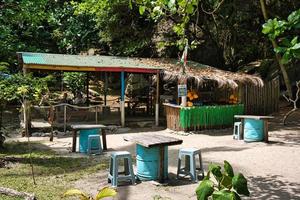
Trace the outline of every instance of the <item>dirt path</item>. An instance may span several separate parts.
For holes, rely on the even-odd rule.
[[[174,178],[176,172],[178,149],[184,147],[196,147],[201,149],[205,168],[206,170],[209,163],[223,163],[223,160],[228,160],[233,166],[234,170],[242,172],[248,179],[251,197],[246,199],[300,199],[300,155],[300,115],[298,112],[293,118],[293,122],[288,126],[284,126],[279,122],[280,118],[274,119],[270,125],[270,143],[267,144],[259,142],[255,143],[247,143],[232,139],[232,130],[228,129],[226,130],[204,131],[198,134],[192,134],[185,136],[174,133],[168,130],[160,130],[156,131],[147,129],[135,129],[130,131],[133,133],[119,134],[112,134],[107,136],[109,151],[100,156],[108,156],[111,151],[126,150],[135,155],[135,144],[123,141],[123,136],[143,133],[150,134],[162,134],[183,139],[183,145],[171,146],[169,149],[169,174],[170,180],[166,186],[158,186],[150,182],[145,182],[139,183],[133,186],[124,186],[118,187],[118,196],[116,199],[124,200],[128,199],[132,200],[149,199],[153,199],[156,195],[174,200],[195,199],[195,190],[198,184],[194,184],[188,181],[181,180],[179,181]],[[107,171],[98,171],[100,172],[83,178],[75,183],[74,187],[79,188],[91,194],[96,194],[97,190],[102,187],[107,185]],[[72,154],[68,153],[71,146],[71,137],[55,138],[54,144],[47,141],[43,142],[61,154],[71,156],[83,156],[80,154]],[[31,138],[34,140],[49,139],[47,138]]]

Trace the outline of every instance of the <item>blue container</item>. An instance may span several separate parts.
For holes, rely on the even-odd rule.
[[[244,141],[246,142],[250,142],[263,141],[264,137],[264,127],[263,120],[247,119],[245,119],[244,124]]]
[[[137,158],[136,156],[137,168],[137,175],[140,180],[157,180],[159,177],[159,162],[160,160],[159,147],[155,147],[147,148],[137,144],[136,148],[137,154],[136,152]],[[164,177],[166,178],[168,174],[168,146],[164,147]]]
[[[87,153],[88,145],[88,136],[91,135],[99,135],[99,129],[83,129],[85,130],[80,130],[79,139],[79,152],[82,153]],[[94,142],[92,144],[92,148],[98,144],[93,144]]]

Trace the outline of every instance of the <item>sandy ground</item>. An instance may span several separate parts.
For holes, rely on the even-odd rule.
[[[118,196],[114,199],[124,200],[128,199],[133,200],[148,199],[152,199],[156,196],[160,196],[164,199],[182,200],[185,199],[196,199],[195,192],[198,183],[193,183],[188,180],[175,180],[177,165],[178,148],[187,147],[201,148],[204,164],[206,171],[209,163],[217,163],[222,164],[224,160],[230,161],[235,171],[240,171],[247,177],[251,194],[251,197],[246,199],[300,199],[300,113],[293,115],[293,123],[287,126],[283,126],[279,121],[280,115],[270,123],[270,142],[267,144],[262,142],[250,143],[246,143],[243,141],[232,140],[232,129],[205,131],[197,133],[192,133],[186,136],[179,133],[175,133],[169,130],[163,130],[160,128],[131,129],[125,133],[111,134],[107,136],[108,146],[109,150],[100,156],[109,156],[110,151],[126,150],[135,155],[135,145],[122,139],[124,135],[148,134],[160,134],[183,139],[183,145],[169,146],[169,180],[166,185],[158,185],[151,182],[144,182],[133,185],[127,185],[118,187]],[[108,185],[107,180],[107,175],[108,171],[101,171],[88,177],[84,177],[75,183],[74,187],[79,188],[91,194],[96,194],[97,190],[102,187]],[[43,142],[61,154],[71,156],[85,156],[78,153],[69,153],[72,141],[71,137],[66,137],[62,138],[55,138],[53,143],[47,142]],[[48,138],[35,137],[30,140],[47,140]],[[23,137],[18,140],[24,140]]]

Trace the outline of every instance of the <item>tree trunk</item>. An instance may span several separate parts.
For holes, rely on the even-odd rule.
[[[289,80],[288,74],[285,67],[281,62],[281,57],[278,53],[274,53],[276,54],[276,58],[280,67],[286,87],[288,95],[291,98],[293,98],[292,93],[292,88],[290,82],[290,78]],[[268,20],[268,16],[265,4],[265,0],[260,0],[261,8],[264,18],[265,22],[266,21]],[[279,47],[278,46],[275,40],[272,39],[271,41],[272,43],[273,48]]]
[[[37,200],[37,199],[34,194],[27,193],[25,192],[21,192],[8,188],[0,187],[0,194],[2,194],[15,197],[20,197],[25,199],[26,200]]]

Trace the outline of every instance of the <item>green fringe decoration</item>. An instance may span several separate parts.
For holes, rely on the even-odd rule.
[[[225,126],[232,125],[234,122],[234,115],[240,115],[244,114],[244,106],[243,104],[239,104],[237,105],[226,105],[210,106],[188,107],[181,108],[180,113],[180,126],[183,128],[189,128],[197,126],[206,127]]]

